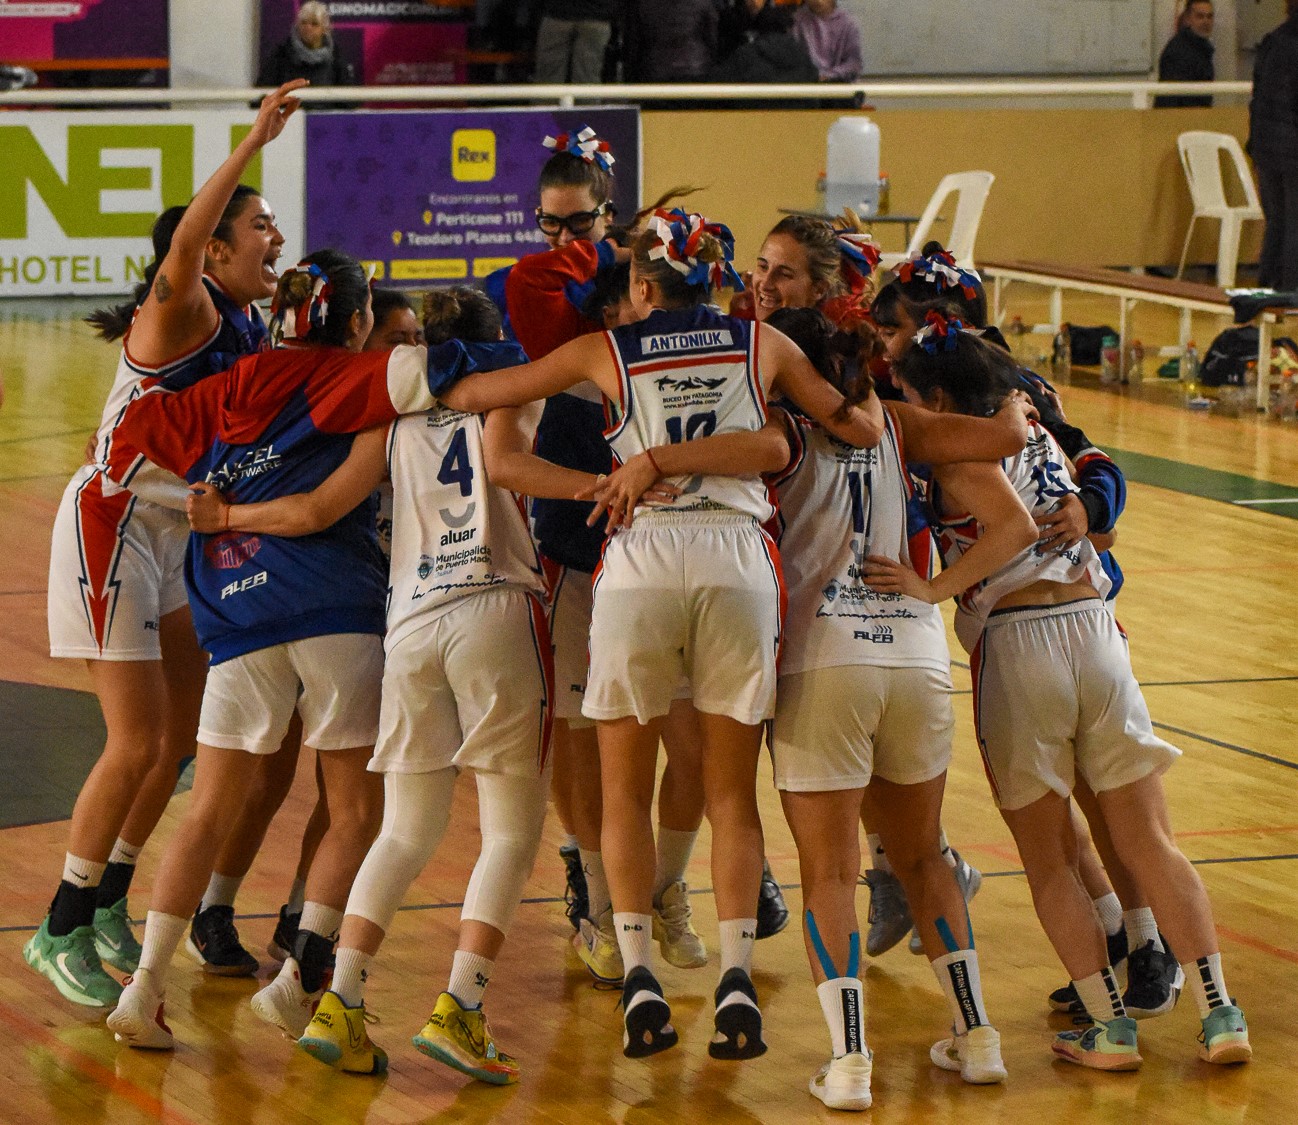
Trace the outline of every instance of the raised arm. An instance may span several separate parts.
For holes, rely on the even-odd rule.
[[[219,318],[202,284],[206,252],[221,216],[249,163],[264,146],[279,135],[300,103],[293,93],[308,83],[302,78],[287,83],[264,98],[252,128],[190,202],[173,235],[169,251],[161,263],[152,287],[142,304],[131,333],[132,351],[143,363],[158,363],[185,351],[211,334]],[[273,224],[273,217],[268,214],[260,221]]]
[[[629,251],[619,250],[610,242],[594,243],[580,239],[558,248],[526,256],[512,267],[504,285],[511,327],[520,343],[531,359],[543,357],[570,340],[603,328],[602,324],[588,320],[580,307],[599,271],[610,269],[620,257],[629,260]]]
[[[819,374],[796,345],[779,331],[767,324],[759,323],[753,327],[759,335],[759,357],[764,371],[770,373],[769,386],[789,398],[804,412],[841,440],[861,448],[877,446],[883,432],[884,422],[881,404],[873,390],[865,401],[857,405],[848,405],[844,397]]]
[[[933,604],[955,596],[998,571],[1026,548],[1037,542],[1037,527],[998,463],[967,462],[938,470],[936,475],[943,492],[957,507],[973,516],[984,529],[978,540],[954,563],[931,580],[924,580],[909,566],[881,556],[869,556],[862,574],[868,586],[880,592],[905,594]]]
[[[192,531],[211,534],[229,530],[294,537],[312,534],[331,526],[365,500],[387,475],[386,450],[387,426],[378,426],[356,435],[347,459],[314,490],[251,504],[230,504],[222,493],[209,484],[199,483],[191,487],[186,509]]]
[[[977,418],[961,414],[938,413],[903,402],[890,402],[887,407],[901,429],[907,461],[937,465],[967,461],[994,461],[1013,456],[1022,450],[1029,436],[1028,419],[1035,411],[1026,395],[1014,391],[996,415],[989,418]]]

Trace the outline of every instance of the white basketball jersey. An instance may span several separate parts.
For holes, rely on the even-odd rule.
[[[389,646],[466,597],[483,590],[514,586],[544,596],[545,590],[540,561],[530,534],[524,506],[516,495],[489,483],[484,467],[482,416],[443,408],[399,418],[389,432],[388,462],[394,491],[387,642]]]
[[[867,555],[882,555],[912,566],[926,578],[932,561],[931,536],[923,520],[908,519],[915,496],[892,415],[885,410],[885,431],[877,447],[862,450],[840,441],[811,420],[793,414],[793,457],[790,467],[775,481],[779,500],[780,548],[789,600],[780,670],[787,675],[823,667],[860,664],[891,667],[929,667],[946,672],[950,663],[940,608],[904,595],[874,591],[862,581],[861,570]]]
[[[759,430],[766,421],[765,392],[758,376],[757,333],[754,323],[730,317],[707,305],[688,309],[655,311],[645,320],[605,333],[618,368],[620,401],[608,404],[611,427],[605,434],[619,463],[654,446],[685,441],[714,434]],[[765,484],[757,474],[749,477],[698,475],[666,478],[683,491],[670,511],[734,510],[766,522],[775,511]]]
[[[1043,580],[1061,583],[1089,582],[1102,599],[1108,593],[1111,584],[1090,541],[1085,538],[1062,553],[1033,545],[1025,549],[1001,569],[959,596],[954,628],[965,651],[972,651],[992,610],[1003,597],[1034,582]],[[1065,496],[1079,492],[1068,473],[1067,460],[1051,435],[1038,424],[1032,421],[1026,447],[1013,458],[1002,460],[1002,468],[1033,518],[1055,511]],[[955,562],[981,536],[983,528],[972,516],[942,517],[937,530],[940,547],[948,564]]]

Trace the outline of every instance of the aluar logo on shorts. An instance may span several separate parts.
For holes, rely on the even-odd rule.
[[[487,129],[458,129],[451,134],[451,168],[454,179],[458,181],[490,181],[496,177],[496,137],[494,131]]]

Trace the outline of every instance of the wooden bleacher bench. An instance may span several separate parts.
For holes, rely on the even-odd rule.
[[[1100,267],[1026,260],[979,261],[978,269],[991,283],[991,320],[1000,325],[1006,312],[1003,295],[1010,284],[1018,282],[1046,287],[1051,290],[1049,319],[1054,332],[1064,323],[1063,294],[1068,291],[1114,297],[1119,306],[1119,334],[1125,346],[1130,310],[1137,303],[1154,303],[1179,309],[1180,316],[1179,346],[1184,349],[1191,339],[1191,317],[1197,312],[1215,316],[1222,322],[1234,323],[1234,311],[1224,290],[1214,285],[1157,277]],[[1271,308],[1256,317],[1259,330],[1257,408],[1265,408],[1270,384],[1272,327],[1281,320],[1298,315],[1298,309]],[[1120,368],[1125,372],[1127,348],[1120,347]]]

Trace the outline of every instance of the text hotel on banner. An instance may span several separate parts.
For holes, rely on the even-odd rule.
[[[187,202],[247,132],[254,116],[251,110],[171,112],[13,112],[0,115],[0,283],[0,297],[69,294],[113,294],[130,292],[152,257],[151,226],[162,209]],[[264,192],[287,242],[283,255],[291,261],[302,249],[304,153],[302,115],[298,115],[249,168],[243,180]]]
[[[632,108],[588,108],[570,110],[540,109],[313,113],[307,118],[307,242],[311,247],[333,246],[376,266],[376,277],[394,285],[421,286],[481,280],[496,270],[547,246],[535,220],[538,172],[550,154],[542,139],[590,125],[615,153],[614,190],[618,217],[629,220],[640,204],[641,144],[639,110]]]

